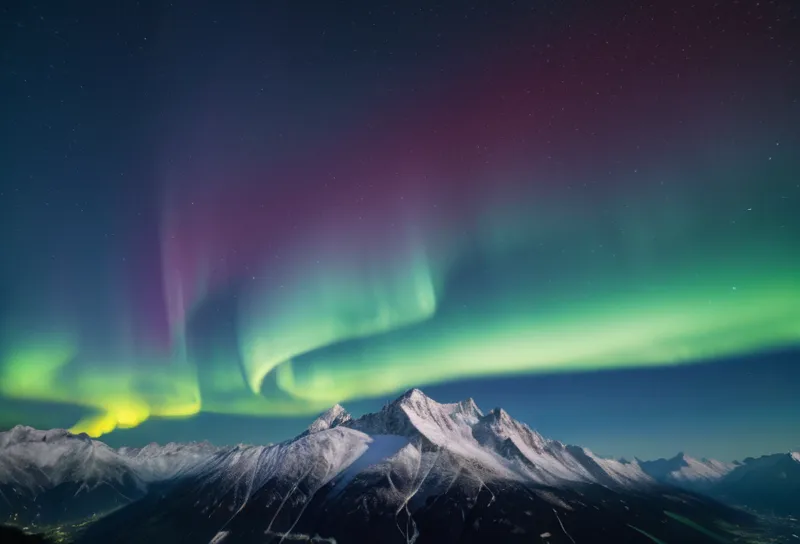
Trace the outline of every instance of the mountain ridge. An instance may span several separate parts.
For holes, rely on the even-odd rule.
[[[342,405],[336,404],[318,416],[305,431],[290,441],[307,434],[341,426],[374,434],[381,434],[417,437],[433,447],[441,447],[453,433],[463,434],[465,424],[473,429],[472,436],[480,445],[495,441],[494,445],[509,451],[513,449],[542,454],[546,448],[576,452],[588,452],[594,461],[613,461],[621,465],[639,466],[645,474],[659,481],[687,484],[709,482],[719,479],[753,458],[729,463],[703,457],[696,458],[681,451],[671,458],[644,460],[635,457],[629,462],[622,459],[597,456],[585,447],[564,444],[557,440],[545,438],[528,425],[513,418],[501,406],[484,413],[471,398],[452,403],[437,403],[418,388],[411,388],[384,406],[381,410],[354,418]],[[169,442],[162,445],[154,442],[141,447],[124,446],[115,449],[82,433],[75,434],[63,429],[38,430],[24,425],[18,425],[0,433],[0,448],[7,449],[21,442],[41,442],[50,444],[63,440],[73,440],[89,445],[105,454],[116,454],[131,461],[145,481],[172,477],[192,463],[191,459],[232,448],[229,446],[215,446],[206,441],[196,442]],[[165,457],[174,457],[176,462],[185,461],[183,468],[166,466]],[[148,461],[159,461],[159,467],[147,467]],[[788,452],[794,458],[800,461],[800,452]],[[439,430],[429,425],[430,421],[438,422]],[[4,478],[0,463],[0,482]],[[470,436],[460,436],[469,440]]]
[[[323,509],[314,516],[325,516],[325,504],[346,504],[369,511],[393,512],[408,524],[407,537],[414,532],[416,512],[427,512],[444,497],[453,497],[435,509],[435,518],[445,514],[440,507],[463,512],[467,506],[493,510],[495,502],[511,512],[518,509],[500,496],[516,497],[521,501],[568,511],[585,508],[577,497],[588,494],[607,508],[614,495],[661,503],[660,496],[698,490],[689,474],[711,487],[712,477],[729,466],[712,460],[697,460],[681,452],[670,459],[625,461],[597,456],[590,449],[546,438],[499,407],[484,413],[471,398],[456,403],[439,403],[417,389],[410,389],[377,411],[355,418],[339,404],[322,413],[297,437],[277,444],[218,447],[203,442],[152,444],[139,448],[112,448],[85,435],[77,435],[61,430],[39,431],[22,425],[0,435],[0,453],[16,452],[12,455],[0,455],[0,491],[15,514],[34,524],[100,514],[116,519],[103,505],[146,518],[157,515],[160,508],[171,508],[194,520],[197,511],[223,526],[258,505],[291,504],[290,511],[302,514],[306,507]],[[752,460],[727,471],[736,474],[748,468],[742,485],[729,487],[729,495],[739,502],[761,471],[783,470],[786,458],[799,467],[793,454],[777,454],[773,462]],[[93,463],[72,463],[72,469],[56,469],[52,459],[93,459]],[[83,506],[66,512],[65,492],[75,496]],[[13,494],[22,488],[26,503]],[[13,510],[9,496],[23,506]],[[325,518],[324,527],[337,522]]]

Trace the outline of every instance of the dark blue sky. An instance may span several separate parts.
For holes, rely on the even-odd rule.
[[[698,6],[685,2],[496,1],[388,2],[188,1],[111,3],[5,2],[0,13],[0,321],[0,425],[58,426],[90,431],[114,445],[205,439],[218,443],[279,441],[293,436],[336,399],[356,415],[374,410],[414,384],[442,403],[473,397],[485,411],[499,405],[544,435],[610,455],[649,458],[686,452],[726,460],[800,447],[800,219],[800,95],[798,6],[788,0]]]

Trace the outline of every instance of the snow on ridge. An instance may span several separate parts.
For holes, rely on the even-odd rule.
[[[580,449],[587,458],[601,469],[605,476],[609,477],[616,484],[625,486],[647,484],[652,484],[656,481],[644,471],[638,462],[621,459],[608,458],[597,455],[587,448],[580,448],[576,446],[572,446],[573,449]]]
[[[459,402],[450,404],[443,404],[444,409],[448,411],[453,419],[467,424],[471,426],[477,423],[480,418],[484,417],[483,413],[472,398],[468,398]]]
[[[323,413],[308,427],[307,432],[313,433],[338,426],[349,422],[352,418],[348,411],[339,404],[335,404],[335,405]]]
[[[364,433],[344,427],[335,427],[275,445],[263,446],[242,445],[218,452],[195,471],[200,477],[214,479],[234,479],[244,476],[251,477],[251,473],[255,472],[255,479],[265,481],[276,474],[297,476],[308,471],[321,471],[326,474],[323,479],[327,482],[365,451],[371,437]]]
[[[496,475],[514,479],[516,476],[507,466],[503,459],[494,452],[481,446],[473,435],[471,426],[466,421],[452,418],[452,406],[444,405],[431,399],[418,390],[413,390],[408,394],[401,398],[398,405],[413,426],[429,441],[440,448],[448,450],[462,457],[476,461]]]
[[[90,487],[106,483],[134,482],[137,487],[144,488],[147,484],[176,476],[211,454],[218,449],[207,442],[193,443],[170,443],[164,446],[152,443],[142,448],[127,448],[113,449],[101,441],[93,439],[84,433],[75,434],[63,429],[39,430],[25,426],[17,426],[6,432],[0,432],[0,483],[11,483],[30,490],[50,488],[68,482],[82,483]]]
[[[659,459],[651,461],[640,461],[639,463],[645,472],[657,480],[676,484],[691,485],[703,485],[712,483],[717,481],[732,471],[738,465],[707,458],[697,459],[681,451],[675,456],[669,459]]]
[[[514,419],[504,410],[500,408],[495,408],[482,418],[473,431],[489,431],[499,438],[511,440],[519,448],[523,451],[528,451],[530,455],[537,456],[545,452],[548,447],[563,447],[564,445],[559,442],[547,439],[524,423]]]
[[[476,419],[479,412],[474,402],[469,399],[460,403],[442,404],[428,397],[418,389],[410,389],[376,413],[368,414],[348,422],[345,426],[373,435],[394,435],[403,436],[417,442],[421,449],[431,448],[448,451],[465,460],[475,463],[488,473],[495,476],[511,479],[519,479],[519,475],[509,468],[508,463],[497,453],[481,446],[472,435],[472,421]]]
[[[92,442],[105,445],[102,442],[93,440],[86,433],[74,434],[67,430],[63,429],[59,429],[39,430],[29,426],[18,425],[7,431],[0,433],[0,447],[5,448],[23,443],[34,442],[46,442],[51,443],[64,440],[78,440],[84,442]]]
[[[412,448],[420,455],[447,451],[454,462],[478,470],[481,478],[497,478],[556,485],[584,482],[626,486],[653,483],[653,475],[638,460],[630,463],[601,457],[584,448],[545,438],[526,424],[514,419],[501,407],[484,414],[472,398],[453,403],[439,403],[415,388],[407,391],[379,411],[355,419],[340,405],[335,405],[318,417],[305,432],[294,439],[274,446],[241,446],[217,448],[206,442],[185,444],[173,443],[115,450],[84,435],[75,435],[63,430],[39,431],[24,426],[0,434],[0,446],[8,450],[8,444],[36,444],[35,449],[56,450],[58,444],[69,444],[78,459],[85,459],[87,450],[102,461],[94,463],[102,478],[109,478],[103,471],[133,474],[147,484],[180,476],[191,476],[206,484],[220,485],[222,489],[236,489],[236,495],[245,497],[271,477],[306,478],[316,487],[338,477],[337,486],[344,485],[358,473],[377,463],[400,462],[385,459],[394,450]],[[729,470],[728,465],[711,460],[698,461],[682,454],[671,460],[677,466],[666,472],[678,471],[674,479],[688,479]],[[0,479],[19,476],[20,465],[9,468],[0,458]],[[45,472],[54,470],[53,465],[36,460]],[[39,459],[40,453],[26,452],[22,457]],[[76,473],[72,477],[85,478],[86,474]],[[55,459],[64,454],[51,451]],[[690,467],[681,473],[681,467]]]
[[[394,435],[374,435],[369,437],[368,446],[366,450],[339,474],[339,478],[332,492],[336,494],[344,489],[359,473],[368,468],[376,465],[394,456],[404,448],[410,444],[406,437]]]
[[[495,477],[555,485],[567,482],[595,482],[614,485],[632,485],[638,483],[652,483],[652,479],[643,472],[637,463],[623,463],[618,461],[601,459],[588,451],[545,438],[525,424],[513,419],[503,408],[497,408],[484,415],[472,399],[450,404],[441,404],[428,397],[418,389],[410,389],[376,414],[368,414],[350,422],[347,426],[373,434],[395,434],[410,437],[419,436],[434,447],[449,451],[459,457],[475,462]]]
[[[526,425],[514,419],[504,410],[496,408],[479,421],[472,430],[476,439],[486,447],[499,451],[507,458],[522,464],[517,468],[531,479],[540,483],[552,485],[562,482],[585,482],[596,481],[590,471],[570,452],[569,448],[558,442],[548,440]]]
[[[712,481],[718,479],[733,469],[733,466],[717,461],[707,461],[705,462],[686,456],[686,466],[670,473],[671,478],[677,481],[689,481],[708,480]]]
[[[133,482],[140,487],[144,485],[134,468],[113,449],[102,442],[90,438],[82,433],[77,435],[63,429],[37,430],[30,427],[19,426],[0,434],[0,447],[2,451],[0,458],[0,483],[12,484],[23,489],[36,490],[54,487],[67,482],[80,482],[89,488],[106,483],[121,483],[125,481]]]
[[[148,482],[162,481],[173,478],[190,471],[202,461],[220,450],[208,442],[203,442],[179,443],[170,442],[162,446],[156,443],[151,443],[141,448],[129,448],[123,447],[117,450],[118,454],[126,458],[144,480]]]
[[[556,441],[546,439],[526,425],[511,418],[505,410],[498,408],[485,415],[471,398],[455,403],[438,403],[418,389],[410,389],[378,412],[355,419],[340,405],[335,405],[314,421],[306,432],[278,447],[252,446],[239,446],[232,448],[216,448],[208,443],[168,444],[162,446],[153,443],[140,448],[122,448],[114,450],[83,435],[73,435],[65,431],[38,431],[25,427],[16,428],[10,438],[0,433],[0,443],[39,440],[45,436],[52,436],[45,441],[77,439],[78,443],[97,444],[110,458],[109,464],[117,464],[134,473],[145,482],[161,481],[181,475],[203,474],[213,481],[212,473],[234,484],[246,474],[263,474],[275,472],[270,467],[281,466],[288,470],[289,465],[273,457],[291,449],[299,457],[327,458],[336,447],[318,445],[328,439],[323,436],[312,440],[309,435],[325,432],[328,437],[337,436],[356,450],[373,447],[372,457],[388,442],[382,436],[396,436],[422,450],[430,448],[447,451],[481,469],[488,476],[555,484],[564,481],[593,481],[607,473],[612,480],[626,480],[625,476],[634,470],[627,465],[600,460],[594,462],[591,452],[585,455]],[[602,474],[598,473],[594,465],[600,465]],[[337,433],[327,433],[338,428]]]
[[[187,442],[183,443],[177,442],[169,442],[162,445],[156,442],[152,442],[141,448],[123,446],[117,450],[119,453],[130,457],[137,456],[152,456],[176,454],[189,452],[204,453],[212,453],[220,449],[207,441],[199,442]]]
[[[192,474],[194,481],[203,486],[213,487],[216,496],[221,496],[233,491],[236,498],[236,507],[241,507],[257,491],[272,479],[279,478],[286,481],[298,482],[303,481],[305,486],[313,490],[321,488],[345,471],[365,453],[373,441],[367,434],[344,427],[336,427],[313,433],[306,434],[296,439],[271,446],[238,446],[219,452],[195,468]]]

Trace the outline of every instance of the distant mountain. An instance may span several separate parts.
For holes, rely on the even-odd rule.
[[[184,443],[175,443],[171,442],[163,446],[153,442],[142,448],[135,448],[123,447],[117,450],[117,454],[125,458],[143,480],[148,483],[157,482],[177,477],[182,473],[190,470],[200,462],[220,450],[208,442]]]
[[[135,500],[146,493],[146,483],[125,459],[103,443],[91,439],[85,434],[75,435],[63,430],[40,431],[21,426],[0,434],[0,520],[14,521],[23,524],[43,524],[86,518],[98,513],[106,512]]]
[[[669,459],[661,459],[650,461],[637,460],[642,470],[657,481],[698,490],[708,489],[718,481],[737,467],[738,463],[727,463],[711,459],[696,459],[682,452]]]
[[[700,491],[728,503],[751,508],[765,513],[800,516],[800,451],[768,455],[756,458],[748,458],[741,462],[726,463],[710,459],[695,459],[681,452],[673,458],[648,461],[636,460],[643,471],[658,482],[677,486],[689,490]]]
[[[729,502],[745,505],[751,508],[780,515],[792,515],[800,517],[800,452],[788,452],[790,453],[768,455],[757,458],[748,458],[722,478],[710,489],[710,493]]]
[[[126,448],[115,450],[85,434],[73,434],[64,430],[42,431],[23,426],[18,426],[0,434],[0,522],[5,520],[27,525],[44,525],[83,519],[108,512],[144,496],[150,484],[174,477],[193,463],[216,450],[208,444],[169,444],[163,447],[153,444],[140,449]]]
[[[224,543],[305,542],[349,543],[538,542],[573,544],[577,542],[718,542],[732,526],[740,533],[756,529],[754,517],[676,485],[708,480],[728,467],[682,455],[672,459],[641,463],[602,458],[585,448],[545,438],[498,407],[484,414],[471,399],[449,405],[436,402],[414,388],[376,412],[355,419],[339,404],[322,414],[299,437],[276,445],[217,448],[205,443],[113,449],[84,435],[19,427],[0,435],[0,483],[5,505],[0,514],[19,525],[72,521],[97,514],[100,518],[72,533],[79,544],[117,542],[154,544],[180,542]]]

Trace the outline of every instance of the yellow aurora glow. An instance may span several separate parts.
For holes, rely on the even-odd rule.
[[[259,360],[251,359],[246,367],[261,376],[274,370],[279,395],[255,393],[236,365],[220,360],[202,383],[193,364],[171,359],[160,364],[90,365],[76,363],[76,344],[67,337],[39,345],[34,341],[15,346],[1,366],[0,393],[10,398],[65,403],[85,407],[89,413],[72,428],[96,437],[119,428],[131,428],[151,418],[187,418],[201,411],[262,416],[313,414],[337,402],[388,394],[414,386],[470,377],[520,373],[557,372],[650,365],[673,365],[793,345],[800,342],[800,286],[795,280],[800,270],[786,267],[779,276],[773,268],[769,282],[755,275],[733,287],[722,268],[714,273],[715,280],[690,282],[676,275],[672,284],[663,284],[658,292],[649,292],[639,285],[628,290],[565,303],[560,309],[544,308],[537,311],[534,297],[517,296],[480,319],[469,313],[439,319],[434,311],[422,320],[403,319],[379,321],[386,326],[365,329],[387,310],[381,297],[358,302],[364,321],[350,320],[355,329],[344,328],[334,304],[326,308],[330,313],[317,312],[297,336],[282,336],[284,359],[264,361],[268,368],[259,367]],[[351,348],[325,349],[331,342],[360,338]],[[416,280],[403,280],[409,298],[416,297]],[[297,322],[297,313],[288,320],[284,330],[290,333]],[[252,356],[259,350],[244,346],[241,352]],[[420,309],[431,308],[424,295]]]

